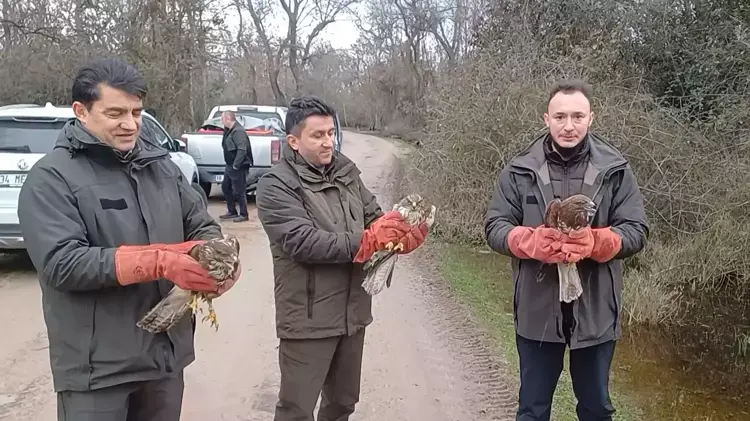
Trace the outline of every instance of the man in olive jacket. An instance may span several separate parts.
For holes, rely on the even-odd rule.
[[[53,150],[33,166],[20,192],[18,215],[27,250],[37,271],[41,287],[44,316],[48,331],[50,359],[59,421],[179,421],[183,394],[183,369],[194,360],[194,321],[186,317],[167,333],[153,334],[138,328],[135,323],[174,287],[199,291],[222,293],[204,269],[186,253],[197,243],[222,236],[219,225],[208,215],[204,202],[163,149],[139,137],[143,96],[147,93],[145,80],[132,66],[118,60],[102,59],[81,68],[72,86],[73,109],[77,117],[65,125]]]
[[[235,113],[231,111],[224,111],[221,116],[222,122],[225,127],[222,139],[222,146],[225,163],[225,171],[222,183],[222,193],[224,194],[227,206],[227,213],[220,216],[220,219],[231,219],[235,222],[249,221],[247,206],[247,180],[249,168],[253,165],[251,147],[249,138],[244,128],[236,119]],[[238,216],[236,205],[240,206]]]
[[[578,420],[611,420],[614,412],[608,389],[609,371],[616,341],[621,335],[623,259],[638,253],[645,245],[648,235],[643,199],[633,173],[625,158],[613,146],[588,131],[593,117],[589,106],[590,86],[581,81],[562,81],[552,88],[545,118],[550,131],[539,137],[525,150],[511,160],[501,173],[487,213],[485,228],[486,239],[491,248],[512,258],[512,274],[514,282],[514,317],[520,362],[521,380],[517,421],[549,420],[553,396],[562,369],[566,343],[570,348],[570,370],[577,403]],[[546,205],[554,198],[564,199],[579,192],[592,198],[598,210],[589,228],[565,236],[555,229],[542,227]],[[560,302],[556,263],[576,261],[582,282],[583,295],[571,303]]]
[[[347,421],[359,400],[361,368],[366,326],[372,322],[371,298],[362,287],[362,265],[353,261],[366,261],[376,249],[391,241],[403,241],[405,254],[417,247],[424,239],[418,229],[413,229],[395,212],[383,213],[374,196],[363,184],[358,167],[343,154],[334,154],[334,111],[318,99],[300,98],[290,104],[286,120],[287,139],[282,148],[283,159],[259,180],[256,200],[259,218],[269,238],[274,268],[277,335],[280,339],[279,352],[281,383],[274,421],[313,421],[313,410],[322,391],[318,421]]]

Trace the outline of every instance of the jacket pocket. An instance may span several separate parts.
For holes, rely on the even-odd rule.
[[[307,315],[308,319],[313,319],[313,308],[315,297],[315,279],[314,274],[312,270],[308,269],[307,272],[306,288],[307,296]]]

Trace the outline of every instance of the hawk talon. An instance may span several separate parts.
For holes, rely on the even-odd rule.
[[[391,251],[394,249],[394,245],[393,242],[388,242],[385,246],[386,250]]]
[[[394,247],[393,247],[392,251],[403,251],[404,247],[403,243],[400,243],[400,242]]]
[[[190,301],[189,306],[191,309],[194,316],[200,310],[202,313],[202,309],[199,308],[198,303],[198,296],[194,293],[191,297]]]

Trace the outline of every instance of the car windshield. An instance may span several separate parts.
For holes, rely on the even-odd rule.
[[[257,131],[262,130],[271,130],[274,135],[279,135],[283,136],[285,132],[279,115],[275,113],[259,113],[257,112],[253,115],[243,115],[239,113],[236,114],[237,121],[247,130],[253,130]],[[218,113],[218,117],[216,116],[204,122],[202,126],[204,128],[208,127],[213,128],[223,129],[223,124],[221,121],[221,113]]]
[[[51,119],[48,121],[42,121],[38,119],[31,121],[20,121],[17,119],[0,119],[0,152],[42,153],[46,154],[53,150],[59,134],[66,122],[66,119]]]

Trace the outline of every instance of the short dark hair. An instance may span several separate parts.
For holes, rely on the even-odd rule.
[[[134,66],[122,60],[114,58],[104,58],[95,60],[85,65],[78,70],[72,86],[72,101],[83,103],[88,109],[94,101],[100,100],[100,84],[104,84],[113,88],[121,90],[144,99],[148,92],[147,81]]]
[[[311,116],[326,116],[335,117],[335,112],[332,107],[316,97],[308,96],[293,99],[290,103],[285,120],[285,129],[287,134],[293,134],[299,136],[302,124],[304,123],[305,119]]]
[[[592,85],[581,79],[564,79],[556,82],[549,91],[548,102],[549,103],[555,95],[561,92],[565,94],[570,94],[576,92],[581,92],[590,102],[593,92]]]

